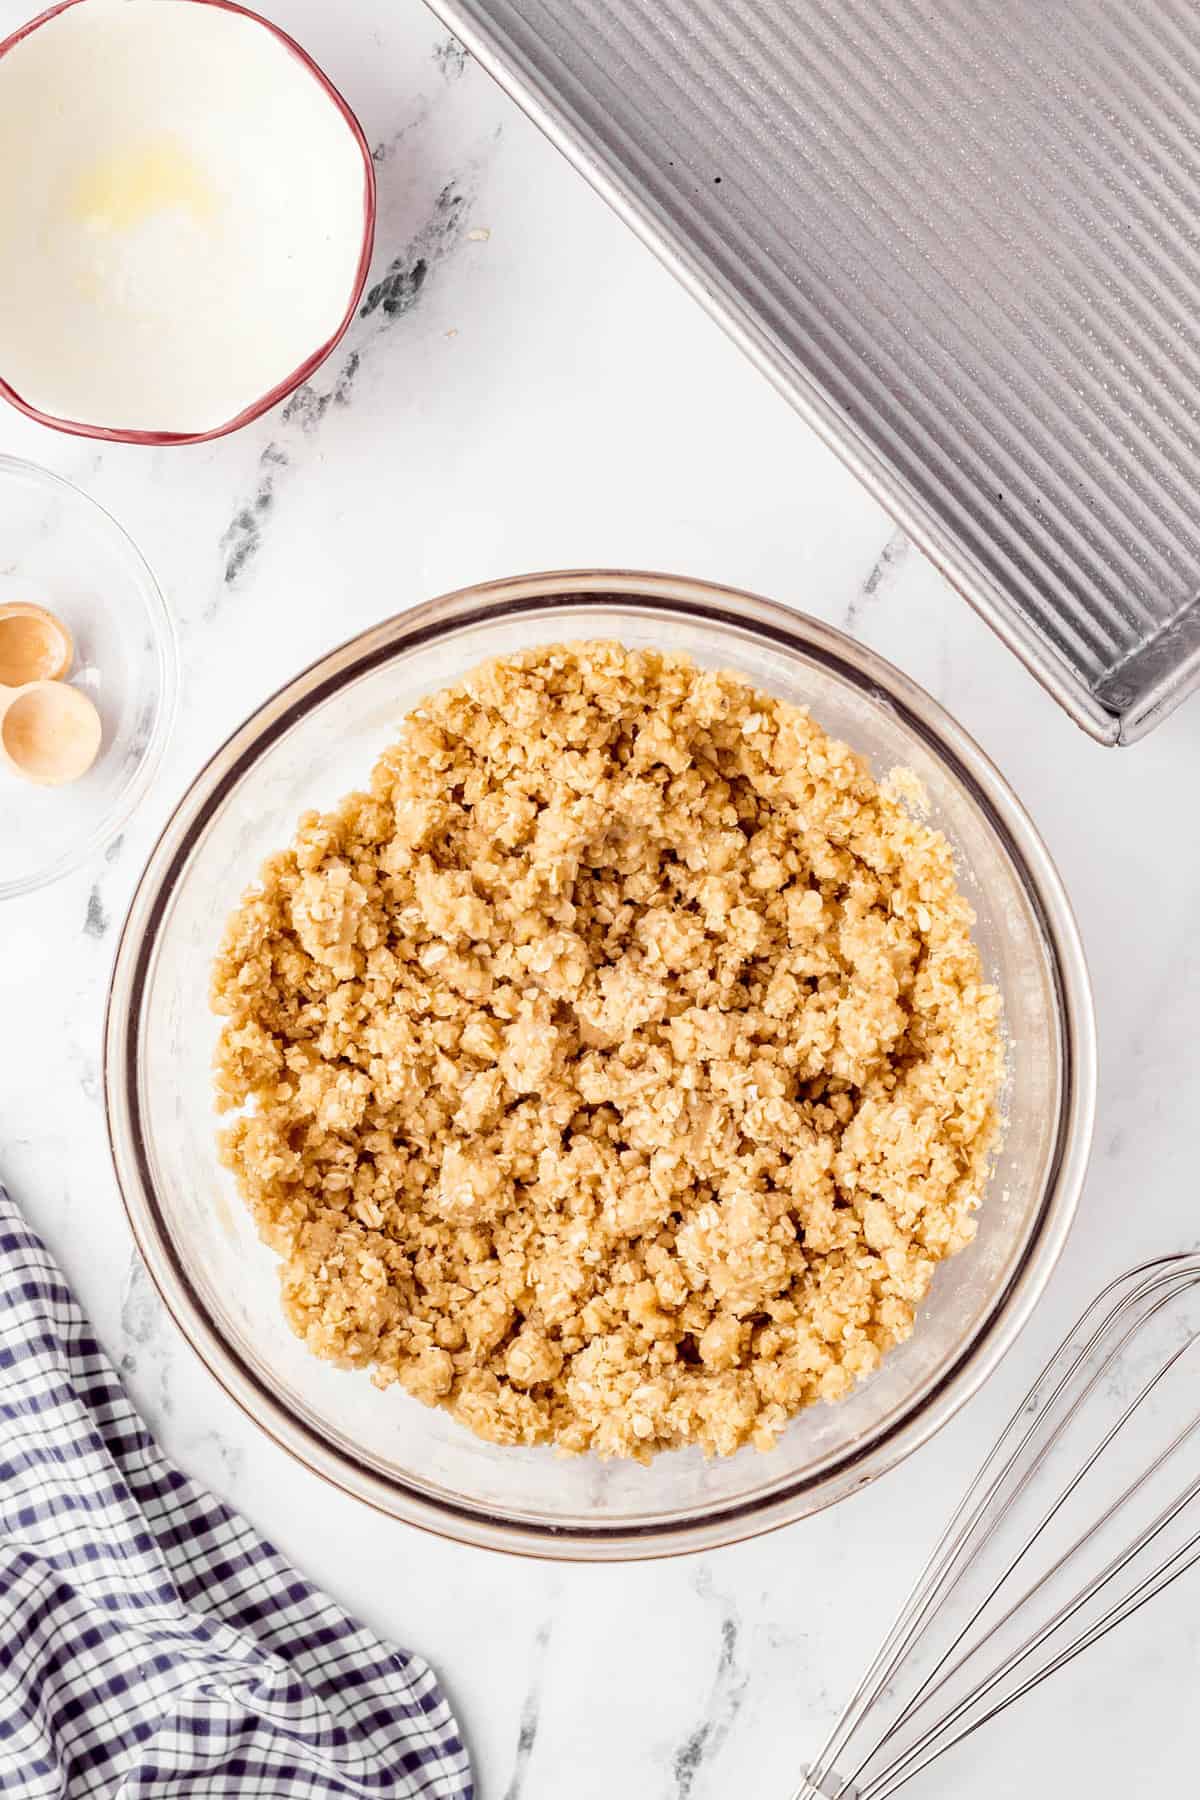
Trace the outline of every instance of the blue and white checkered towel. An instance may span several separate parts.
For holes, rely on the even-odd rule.
[[[420,1658],[381,1643],[299,1575],[247,1523],[165,1461],[141,1422],[53,1261],[0,1185],[0,1790],[7,1800],[318,1800],[469,1800],[474,1792],[467,1753],[431,1670]]]

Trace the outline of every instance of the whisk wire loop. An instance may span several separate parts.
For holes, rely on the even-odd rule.
[[[1196,1384],[1189,1354],[1200,1340],[1200,1253],[1181,1253],[1141,1265],[1109,1283],[1068,1332],[1012,1416],[954,1512],[898,1617],[793,1800],[886,1800],[914,1777],[1110,1632],[1200,1561],[1200,1528],[1176,1544],[1177,1528],[1200,1498],[1200,1414],[1192,1410]],[[1176,1471],[1185,1456],[1196,1459],[1181,1487]]]

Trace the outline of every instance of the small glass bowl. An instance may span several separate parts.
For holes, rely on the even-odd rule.
[[[177,654],[172,624],[159,586],[128,535],[102,507],[62,478],[26,461],[0,455],[0,603],[30,600],[60,616],[74,636],[75,660],[65,679],[86,691],[100,712],[103,734],[97,759],[82,779],[59,788],[36,786],[0,766],[0,900],[29,892],[62,877],[100,851],[121,829],[155,774],[173,717],[177,683]]]
[[[201,771],[166,827],[135,894],[116,958],[106,1023],[105,1090],[113,1158],[137,1242],[167,1307],[217,1379],[263,1429],[325,1478],[398,1518],[474,1545],[581,1560],[611,1560],[709,1548],[792,1521],[856,1490],[924,1442],[972,1395],[1013,1340],[1045,1285],[1075,1212],[1090,1142],[1095,1086],[1094,1026],[1086,966],[1069,906],[1050,858],[1022,807],[982,752],[932,700],[891,666],[826,625],[747,594],[673,577],[599,571],[515,578],[454,594],[387,621],[326,656],[262,706]],[[300,814],[362,786],[405,711],[485,658],[548,642],[596,637],[689,653],[700,664],[733,669],[779,697],[809,706],[821,724],[865,753],[878,773],[909,767],[928,792],[931,819],[952,841],[986,971],[1002,992],[1009,1043],[1006,1128],[972,1245],[939,1268],[911,1336],[844,1402],[811,1407],[792,1420],[774,1451],[706,1461],[697,1450],[663,1453],[649,1467],[486,1444],[445,1413],[314,1358],[284,1323],[275,1258],[263,1245],[217,1154],[211,1064],[218,1023],[207,1011],[208,976],[225,917],[269,853],[289,842]]]

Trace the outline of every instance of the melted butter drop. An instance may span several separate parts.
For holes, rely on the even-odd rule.
[[[217,192],[199,165],[176,139],[165,135],[121,148],[97,160],[81,173],[71,196],[71,216],[94,232],[121,232],[133,230],[153,216],[171,210],[184,211],[199,223],[207,223],[216,212]]]

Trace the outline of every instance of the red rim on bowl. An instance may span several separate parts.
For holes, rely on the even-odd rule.
[[[147,431],[82,423],[43,412],[18,394],[0,374],[0,395],[30,419],[65,433],[101,440],[157,446],[199,443],[222,437],[253,421],[279,403],[312,375],[336,347],[352,322],[364,289],[373,249],[376,214],[376,184],[373,158],[359,121],[340,92],[308,53],[290,35],[268,19],[233,0],[188,0],[188,4],[205,5],[250,19],[272,34],[309,72],[341,114],[357,145],[363,161],[363,238],[353,286],[344,315],[332,335],[293,372],[227,422],[202,432]],[[60,0],[57,4],[30,20],[0,42],[0,58],[42,26],[69,9],[88,0]]]

